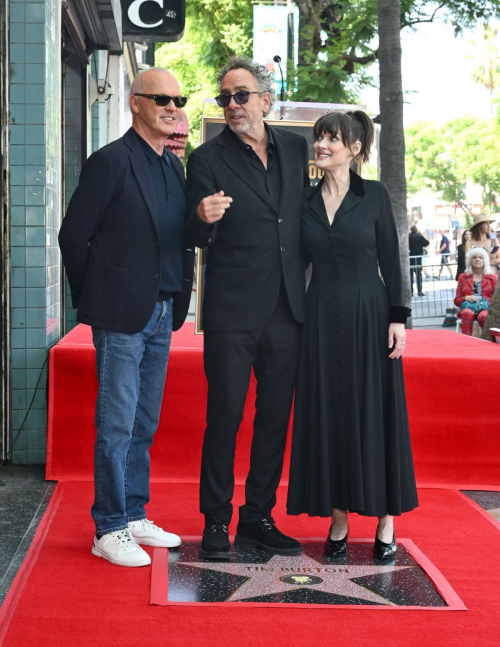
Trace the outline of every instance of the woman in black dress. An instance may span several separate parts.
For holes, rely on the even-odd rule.
[[[306,299],[306,318],[303,329],[302,348],[295,402],[295,414],[287,513],[333,518],[326,544],[326,551],[337,556],[347,551],[348,511],[379,518],[374,548],[376,557],[391,558],[396,551],[393,517],[418,506],[409,432],[401,355],[405,346],[405,324],[411,310],[404,307],[398,238],[389,194],[384,184],[363,179],[350,169],[358,160],[367,161],[373,139],[373,124],[365,112],[331,113],[319,118],[314,127],[316,164],[325,174],[317,187],[305,189],[302,229],[304,252],[314,267]]]

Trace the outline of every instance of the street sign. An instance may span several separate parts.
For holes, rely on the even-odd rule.
[[[185,0],[121,0],[122,14],[122,32],[124,41],[147,42],[171,42],[178,41],[184,33],[185,19]]]

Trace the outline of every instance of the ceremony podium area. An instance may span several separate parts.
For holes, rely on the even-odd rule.
[[[498,391],[500,360],[500,346],[448,331],[409,331],[404,366],[412,442],[418,486],[457,487],[475,489],[500,485],[500,429],[498,413]],[[91,480],[93,472],[94,414],[97,386],[95,355],[89,326],[79,325],[60,341],[50,352],[49,373],[49,407],[47,480]],[[203,335],[194,335],[194,324],[187,323],[173,337],[160,423],[151,453],[153,480],[174,483],[196,483],[199,477],[207,388],[203,367]],[[237,484],[243,482],[248,469],[256,383],[252,380],[238,439],[235,472]],[[289,435],[282,483],[287,481],[291,433]]]

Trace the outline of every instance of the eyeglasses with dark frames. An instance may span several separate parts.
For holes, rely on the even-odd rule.
[[[156,105],[164,107],[168,105],[173,100],[175,107],[179,108],[183,108],[186,104],[188,100],[188,97],[151,94],[145,94],[137,93],[133,96],[138,96],[147,98],[151,99],[155,101]]]
[[[250,92],[242,90],[237,92],[234,94],[222,94],[216,97],[215,99],[217,103],[220,107],[224,108],[228,107],[231,101],[232,97],[238,105],[242,105],[246,104],[249,100],[251,94],[258,94],[262,96],[263,92]]]

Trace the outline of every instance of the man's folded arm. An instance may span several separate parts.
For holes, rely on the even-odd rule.
[[[189,157],[187,165],[187,181],[186,188],[188,204],[188,218],[186,226],[186,235],[189,241],[199,248],[205,248],[210,246],[215,241],[218,223],[208,224],[202,221],[197,214],[199,203],[206,197],[214,194],[218,192],[208,165],[201,155],[194,150]]]
[[[73,308],[77,308],[79,297],[83,283],[90,251],[90,241],[98,227],[113,195],[114,189],[114,175],[112,165],[105,155],[98,151],[85,162],[80,175],[79,183],[71,199],[59,233],[59,244],[71,291],[72,302]]]

